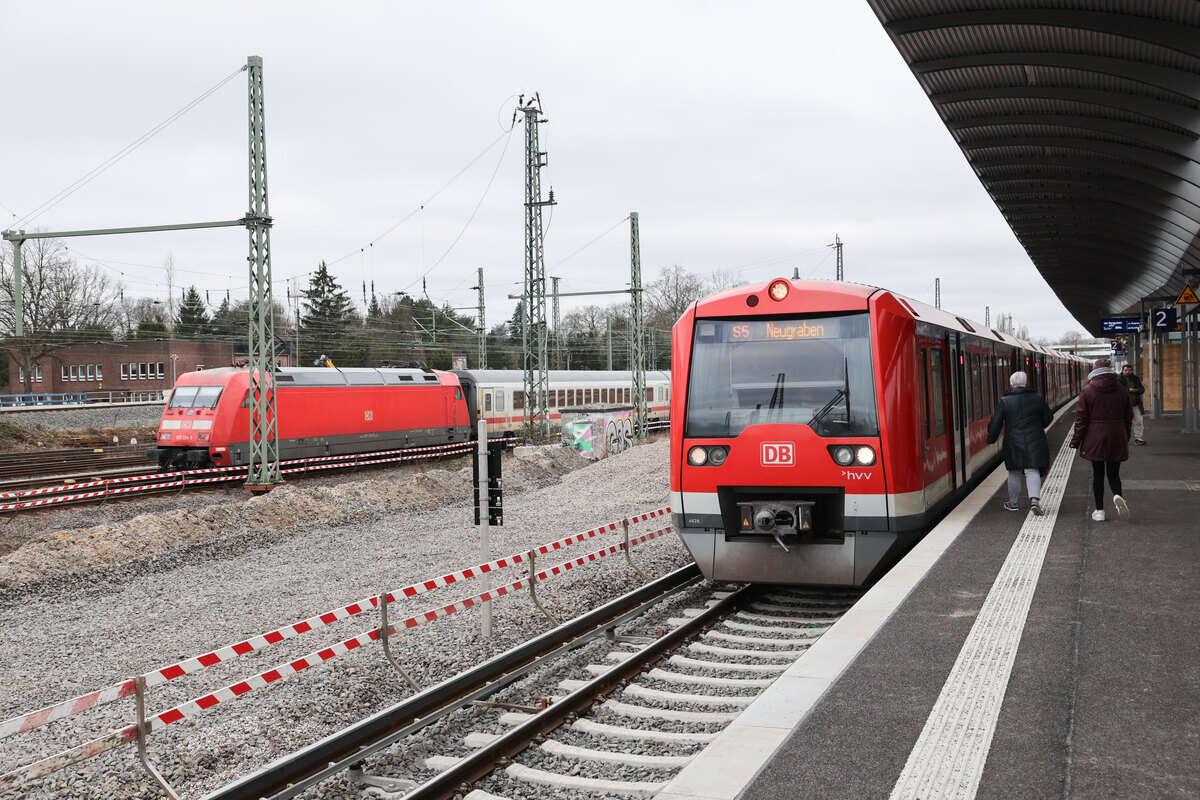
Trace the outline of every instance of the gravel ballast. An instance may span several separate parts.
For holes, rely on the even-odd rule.
[[[0,675],[5,685],[0,718],[38,708],[377,593],[479,562],[478,532],[470,522],[470,474],[458,468],[387,477],[350,478],[331,488],[292,487],[237,504],[203,504],[124,521],[47,535],[5,557],[0,567],[10,588],[0,599]],[[151,758],[184,796],[197,796],[412,694],[373,644],[154,733],[150,740]],[[490,529],[493,558],[667,503],[666,443],[662,440],[580,469],[578,455],[556,448],[536,448],[505,460],[505,527]],[[523,593],[495,604],[495,639],[487,644],[478,637],[479,611],[467,611],[397,635],[394,649],[406,671],[427,686],[551,626]],[[149,708],[157,712],[374,627],[378,618],[365,613],[150,690]],[[134,749],[126,747],[54,774],[22,790],[22,798],[160,797],[137,766]],[[0,772],[75,745],[132,720],[132,701],[127,699],[0,742]],[[539,585],[539,598],[560,620],[576,615],[642,583],[619,553]],[[690,560],[673,534],[633,549],[634,560],[651,576],[660,575]],[[434,607],[483,590],[478,578],[392,607],[393,618]],[[539,559],[539,566],[550,566],[620,540],[617,533]],[[655,530],[670,523],[661,518],[640,525],[635,534]],[[523,575],[510,568],[494,578],[507,583]]]

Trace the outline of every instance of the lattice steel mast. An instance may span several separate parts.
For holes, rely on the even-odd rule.
[[[249,241],[249,336],[248,343],[251,414],[250,419],[249,464],[246,487],[253,490],[265,490],[282,482],[279,466],[277,415],[274,378],[275,364],[275,345],[270,244],[271,220],[268,201],[262,57],[250,56],[247,63],[249,78],[249,209],[245,218]]]
[[[540,96],[536,95],[527,102],[520,98],[517,111],[524,114],[525,140],[525,279],[522,336],[524,367],[524,402],[523,406],[524,436],[530,440],[549,435],[548,390],[548,353],[546,307],[546,287],[543,245],[542,207],[555,204],[552,189],[547,200],[541,199],[540,170],[546,166],[546,153],[539,149],[538,126],[548,120],[541,115]]]
[[[643,298],[640,259],[639,212],[630,212],[631,254],[631,319],[630,368],[632,372],[635,437],[644,439],[647,435],[646,368],[645,335],[645,322],[643,312]]]
[[[485,300],[483,267],[478,267],[478,284],[474,287],[478,292],[478,353],[477,368],[481,370],[487,369],[487,352],[486,339],[487,333],[485,317]]]

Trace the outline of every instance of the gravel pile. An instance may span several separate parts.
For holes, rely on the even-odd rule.
[[[0,591],[36,581],[52,583],[54,578],[76,579],[80,573],[104,572],[111,579],[114,566],[135,571],[158,570],[213,557],[224,547],[245,549],[276,539],[302,523],[338,524],[360,518],[393,514],[400,510],[436,507],[448,500],[467,497],[471,486],[470,459],[459,459],[453,468],[425,465],[381,471],[365,479],[360,475],[322,476],[292,482],[257,498],[236,487],[213,494],[187,494],[173,498],[151,498],[108,505],[68,508],[37,515],[19,515],[9,518],[10,526],[26,526],[22,546],[0,558]],[[504,478],[510,494],[546,484],[587,463],[572,451],[557,447],[528,449],[507,458]]]
[[[163,405],[159,403],[147,405],[88,407],[57,411],[0,411],[0,420],[13,423],[32,431],[69,430],[79,430],[92,428],[129,427],[156,424],[162,416]]]
[[[0,678],[5,686],[0,718],[37,708],[379,592],[478,561],[477,529],[470,523],[469,479],[462,469],[396,479],[369,478],[318,489],[293,487],[232,506],[201,506],[48,536],[23,555],[28,545],[4,558],[3,569],[23,582],[0,598]],[[194,797],[396,702],[411,693],[373,644],[164,729],[150,739],[151,758],[183,795]],[[505,527],[491,529],[492,555],[503,555],[642,510],[666,505],[666,442],[657,442],[571,472],[562,460],[578,457],[556,448],[529,450],[505,460]],[[494,610],[496,636],[488,643],[478,636],[478,611],[464,612],[398,635],[396,653],[412,676],[427,686],[551,626],[524,595],[504,599]],[[374,627],[378,619],[366,613],[151,689],[149,707],[157,712]],[[124,748],[46,777],[19,795],[34,798],[159,798],[136,764],[134,748]],[[0,772],[76,744],[131,721],[134,709],[126,699],[0,743]],[[539,599],[562,620],[636,587],[642,581],[618,555],[539,585]],[[676,536],[653,540],[632,552],[639,566],[652,576],[662,574],[689,561]],[[420,611],[482,590],[480,578],[393,607],[392,616]],[[600,548],[593,540],[538,561],[546,566]],[[577,656],[583,665],[597,658],[587,651]],[[499,575],[507,582],[519,576],[511,570]],[[656,530],[656,519],[639,530]]]

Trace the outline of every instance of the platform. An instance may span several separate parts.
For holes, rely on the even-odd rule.
[[[1042,495],[1059,494],[1042,518],[1002,510],[1004,470],[994,473],[657,796],[662,800],[775,800],[779,798],[1119,798],[1200,797],[1200,437],[1181,435],[1178,417],[1146,422],[1147,447],[1135,447],[1121,472],[1133,519],[1122,523],[1108,503],[1109,522],[1092,522],[1091,466],[1061,446],[1074,417],[1067,410],[1051,428],[1052,471]]]

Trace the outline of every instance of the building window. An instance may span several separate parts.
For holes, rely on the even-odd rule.
[[[121,362],[120,366],[121,370],[121,380],[128,380],[128,366],[126,362]]]
[[[78,369],[76,365],[70,365],[69,370],[69,380],[74,381],[78,380],[77,374],[77,369]]]
[[[102,365],[96,363],[95,368],[96,379],[99,381],[103,380]]]
[[[140,362],[138,366],[139,370],[139,379],[143,380],[148,379],[149,375],[149,362]]]
[[[165,374],[164,369],[164,362],[157,362],[157,377],[160,379],[164,378]]]
[[[68,374],[68,368],[65,364],[61,366],[61,380],[66,381],[69,379]]]
[[[23,367],[19,367],[19,383],[24,384],[25,380],[25,375]]]
[[[203,364],[197,364],[196,367],[196,371],[203,371],[205,368]]]
[[[86,368],[87,370],[87,380],[95,380],[95,364],[88,364]]]
[[[35,382],[43,382],[43,372],[42,367],[39,363],[35,368]]]

